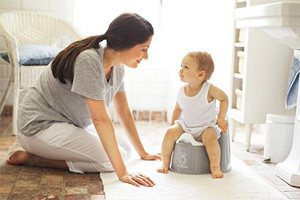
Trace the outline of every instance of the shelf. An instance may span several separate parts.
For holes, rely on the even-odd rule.
[[[231,80],[231,91],[230,96],[232,104],[231,107],[234,111],[231,115],[233,119],[242,123],[243,124],[264,124],[266,120],[266,115],[271,113],[273,114],[284,115],[294,112],[285,109],[284,104],[285,104],[286,90],[289,72],[290,63],[290,59],[293,54],[293,50],[276,41],[262,30],[256,29],[249,29],[245,35],[245,48],[237,48],[233,47],[233,56]],[[239,41],[235,40],[237,42],[232,44],[240,47]],[[238,95],[236,94],[237,89],[242,90],[242,96],[240,90]],[[279,50],[280,56],[274,56]]]
[[[233,45],[236,47],[240,48],[244,48],[245,47],[245,43],[237,42]]]
[[[234,73],[233,77],[234,75],[234,78],[240,79],[243,79],[244,77],[244,75],[239,73]]]
[[[238,89],[235,89],[235,94],[240,95],[241,97],[242,93],[242,90]]]
[[[239,58],[243,58],[245,54],[244,51],[237,51],[237,55]]]
[[[236,8],[243,8],[247,6],[247,0],[236,0]]]

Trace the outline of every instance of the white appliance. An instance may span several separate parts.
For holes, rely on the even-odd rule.
[[[279,41],[294,49],[294,54],[300,58],[300,51],[295,49],[300,49],[300,1],[288,2],[282,2],[270,3],[236,9],[235,16],[237,27],[244,28],[261,28]],[[276,165],[276,169],[275,170],[277,175],[291,185],[294,186],[300,187],[300,87],[299,85],[297,105],[295,120],[293,142],[292,148],[286,160]],[[276,143],[273,147],[276,148]]]

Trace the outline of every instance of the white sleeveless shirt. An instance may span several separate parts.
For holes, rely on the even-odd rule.
[[[194,96],[190,97],[185,95],[185,86],[181,87],[178,94],[177,98],[177,102],[182,110],[180,118],[175,123],[179,123],[185,132],[193,134],[195,136],[200,136],[205,129],[209,127],[214,127],[219,135],[220,129],[216,125],[217,112],[216,103],[215,99],[208,103],[208,92],[211,85],[210,83],[204,82],[199,92]]]

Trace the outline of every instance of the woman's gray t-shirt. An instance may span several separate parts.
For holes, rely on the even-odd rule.
[[[77,56],[74,67],[74,76],[73,83],[67,81],[67,84],[60,83],[59,80],[54,78],[50,66],[44,70],[33,87],[30,88],[19,107],[17,125],[20,132],[27,136],[31,136],[42,130],[47,128],[54,123],[65,122],[73,124],[78,127],[84,128],[91,124],[92,121],[88,107],[84,98],[88,98],[96,100],[104,100],[107,106],[111,103],[114,97],[118,91],[123,91],[124,89],[123,79],[124,75],[124,69],[123,65],[115,66],[112,69],[111,75],[108,83],[105,77],[105,73],[103,67],[103,56],[104,48],[100,47],[99,49],[89,49],[82,52]]]

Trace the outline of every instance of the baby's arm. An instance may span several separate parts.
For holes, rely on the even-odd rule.
[[[177,102],[173,111],[171,122],[171,124],[172,126],[175,122],[175,120],[179,119],[180,115],[181,115],[181,111],[182,111],[178,103]]]
[[[218,99],[216,100],[220,101],[220,110],[218,116],[217,123],[219,127],[222,131],[224,133],[228,132],[227,131],[227,123],[225,119],[228,108],[228,98],[226,94],[220,89],[212,85],[211,86],[209,90],[209,99]]]

